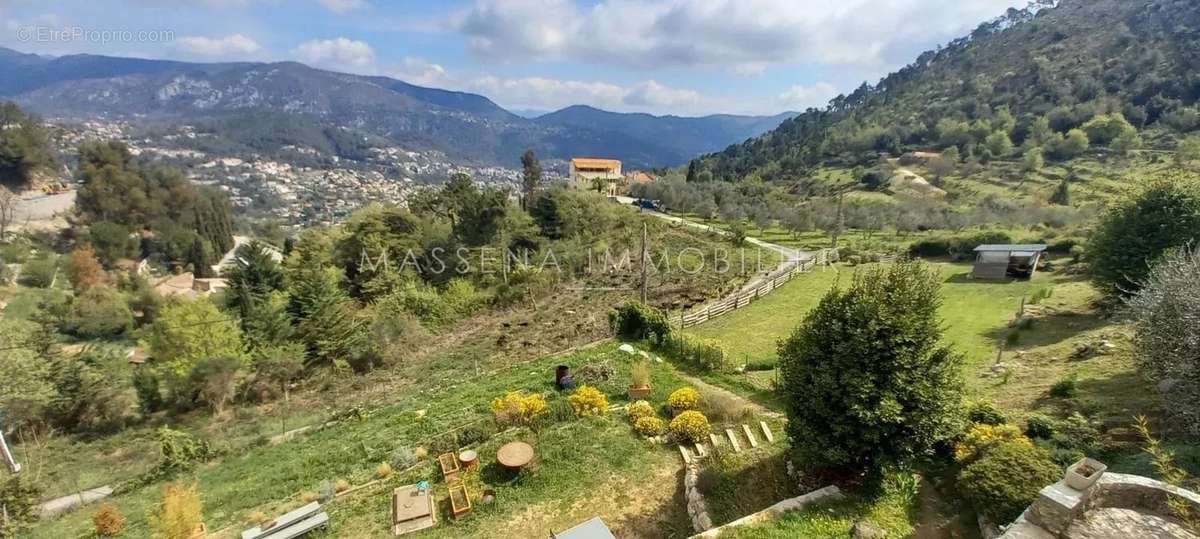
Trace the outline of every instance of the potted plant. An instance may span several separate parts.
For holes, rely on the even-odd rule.
[[[1084,491],[1094,485],[1107,469],[1106,465],[1091,458],[1086,457],[1067,468],[1064,479],[1067,485],[1072,488],[1079,491]]]
[[[630,401],[643,400],[649,397],[651,393],[650,376],[650,369],[647,361],[641,361],[634,365],[631,371],[631,381],[628,390],[628,397]]]

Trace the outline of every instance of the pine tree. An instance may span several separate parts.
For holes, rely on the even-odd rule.
[[[188,252],[188,262],[192,269],[195,278],[208,278],[212,277],[211,261],[204,240],[197,236],[193,241],[192,245]]]
[[[1057,205],[1068,206],[1070,205],[1070,183],[1068,179],[1063,179],[1051,197],[1050,202]]]
[[[541,183],[542,179],[542,172],[540,164],[531,148],[523,154],[521,159],[523,170],[523,186],[522,209],[528,211],[529,205]]]
[[[686,177],[686,183],[692,183],[698,181],[698,173],[699,173],[697,160],[691,160],[689,164]]]

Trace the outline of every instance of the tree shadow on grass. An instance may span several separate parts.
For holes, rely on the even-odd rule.
[[[1020,329],[1006,325],[985,332],[984,336],[990,339],[998,346],[1006,342],[1008,335],[1014,331],[1018,331],[1020,338],[1015,344],[1015,349],[1026,349],[1054,345],[1100,328],[1110,325],[1112,321],[1107,321],[1094,314],[1068,311],[1063,311],[1040,317],[1034,319],[1032,329]]]
[[[638,508],[619,518],[608,523],[615,536],[625,538],[684,538],[695,534],[686,507],[686,496],[683,484],[684,472],[681,468],[674,477],[674,494],[666,503]]]
[[[950,276],[943,280],[944,283],[959,284],[968,284],[991,285],[1003,286],[1017,283],[1021,281],[1015,278],[1007,277],[1003,279],[988,279],[970,278],[970,272],[962,272]]]
[[[1163,415],[1163,402],[1154,384],[1146,380],[1136,371],[1125,371],[1102,378],[1092,378],[1082,379],[1077,382],[1077,399],[1087,411],[1103,420],[1132,424],[1136,415],[1159,417]],[[1060,400],[1050,398],[1047,394],[1046,401]]]

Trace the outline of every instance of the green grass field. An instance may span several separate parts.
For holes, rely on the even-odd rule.
[[[1146,383],[1136,375],[1129,352],[1127,328],[1110,320],[1092,306],[1099,295],[1081,277],[1041,271],[1030,281],[987,282],[968,279],[970,264],[936,263],[943,280],[941,311],[945,342],[965,356],[963,375],[971,395],[995,401],[1021,415],[1034,412],[1060,413],[1076,407],[1097,414],[1103,421],[1126,421],[1135,410],[1153,414],[1158,406],[1152,392],[1140,391],[1132,393],[1114,391],[1117,387],[1146,388]],[[777,342],[788,337],[832,286],[849,283],[855,269],[840,265],[802,275],[757,303],[686,331],[722,343],[737,363],[771,363],[777,361]],[[704,379],[772,405],[770,385],[775,373],[764,371],[741,374],[707,374]],[[1113,353],[1080,361],[1069,358],[1075,343],[1110,339],[1117,347]],[[1082,395],[1070,403],[1048,398],[1047,391],[1056,380],[1078,376]],[[1040,312],[1029,329],[1010,328],[1024,299],[1028,303],[1039,290],[1051,294],[1029,310]],[[1002,347],[1006,348],[1000,359],[1011,372],[1005,376],[994,375],[991,369]]]
[[[425,478],[433,482],[441,514],[438,526],[421,537],[481,537],[540,536],[601,514],[624,537],[680,537],[692,534],[683,506],[675,502],[681,466],[675,447],[647,442],[634,434],[620,409],[600,418],[581,419],[562,417],[537,429],[520,428],[504,430],[477,444],[483,465],[476,484],[496,490],[496,503],[477,507],[470,518],[455,522],[448,514],[445,485],[431,460],[327,505],[332,525],[316,537],[390,537],[390,489]],[[608,365],[614,374],[596,386],[608,395],[610,404],[623,404],[632,359],[610,343],[567,356],[545,357],[484,376],[466,376],[448,387],[414,389],[359,419],[348,419],[274,446],[262,440],[228,453],[178,478],[198,483],[210,537],[228,537],[248,526],[252,512],[280,513],[302,504],[301,494],[318,491],[321,482],[344,480],[355,486],[370,482],[379,463],[389,461],[397,448],[424,448],[430,455],[459,446],[448,431],[479,421],[490,423],[489,401],[513,389],[547,394],[551,410],[567,408],[566,397],[553,390],[554,365],[565,364],[577,371],[584,365]],[[110,500],[129,518],[126,537],[141,537],[149,534],[145,517],[158,501],[162,483],[157,480],[148,483],[130,482]],[[534,444],[538,455],[536,470],[513,481],[493,463],[495,451],[504,442],[520,439]],[[37,524],[30,537],[79,537],[89,535],[91,509],[83,509]],[[652,402],[661,407],[671,391],[689,384],[667,363],[651,362]],[[154,464],[82,460],[78,465],[108,465],[133,476]],[[88,479],[116,480],[115,474],[88,475]],[[104,455],[103,448],[94,445],[91,450]],[[108,446],[109,455],[121,448]]]

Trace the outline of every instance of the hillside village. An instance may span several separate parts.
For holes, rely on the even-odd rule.
[[[69,60],[112,75],[42,85],[64,62],[0,49],[0,68],[28,71],[1,84],[0,173],[0,538],[125,537],[179,539],[385,538],[1099,539],[1200,538],[1200,78],[1200,5],[1182,0],[1062,0],[1014,8],[880,80],[801,113],[768,117],[779,127],[680,163],[697,126],[759,130],[763,118],[657,116],[572,107],[525,122],[482,96],[413,86],[385,77],[333,73],[294,63],[163,64],[95,56]],[[298,88],[287,107],[308,107],[295,117],[267,108],[189,116],[198,103],[235,107]],[[137,83],[170,85],[171,95],[145,107],[106,88]],[[29,111],[75,100],[60,116]]]

